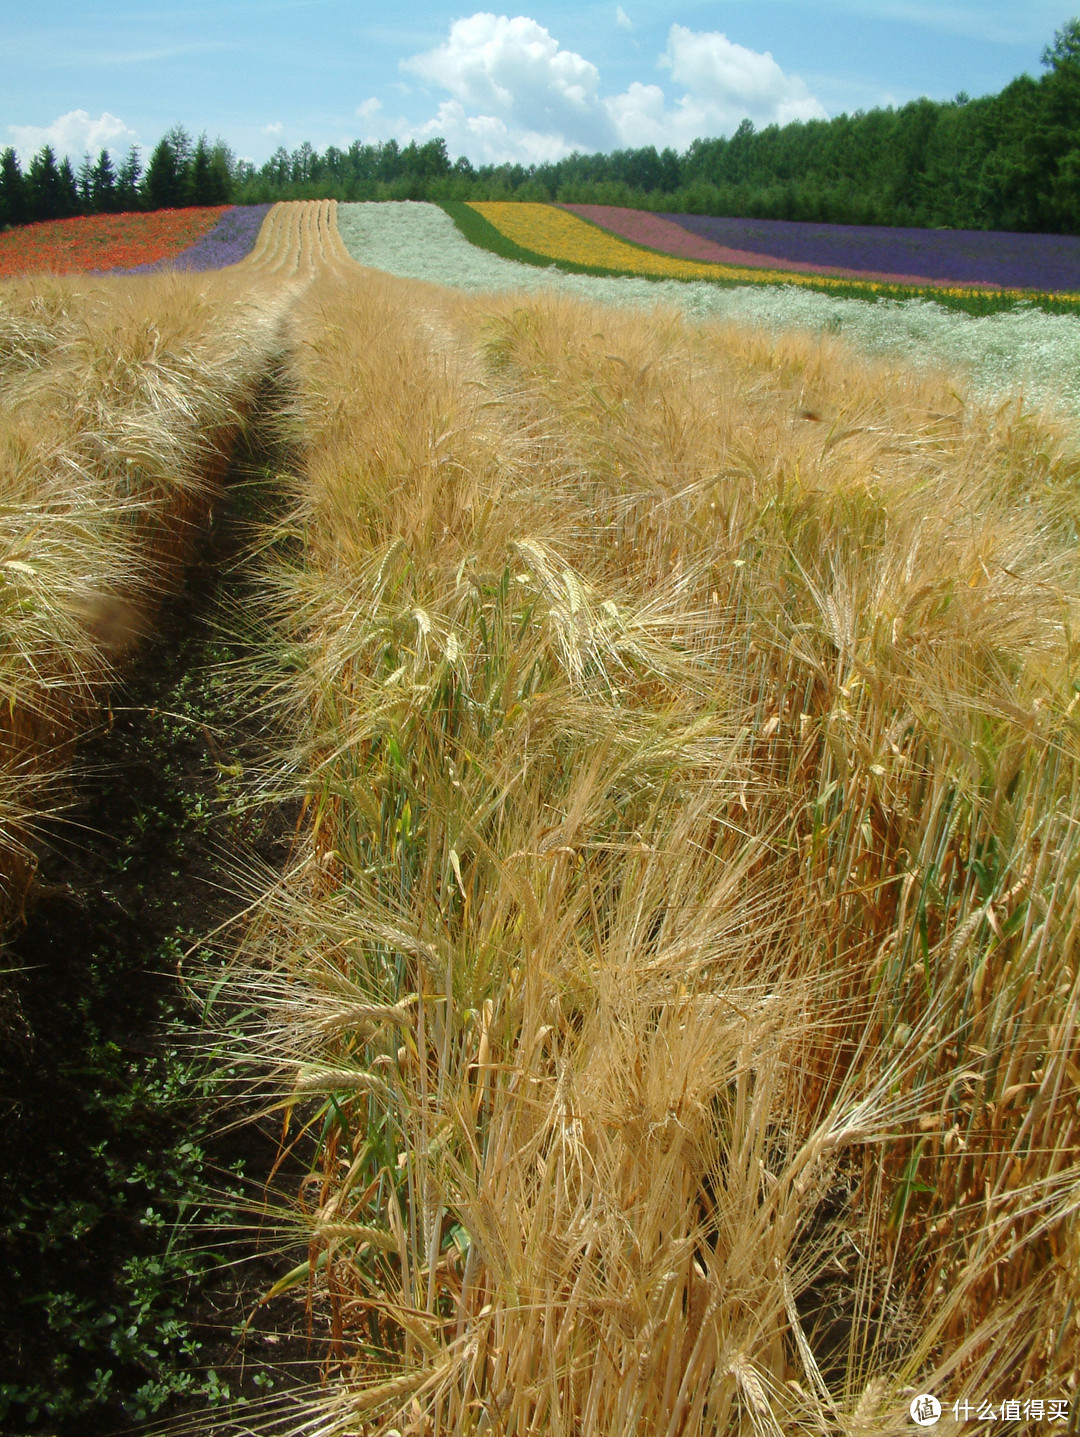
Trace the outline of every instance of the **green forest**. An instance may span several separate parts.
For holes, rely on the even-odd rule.
[[[921,98],[905,105],[759,129],[745,119],[731,138],[696,139],[684,154],[652,147],[569,157],[554,163],[474,167],[465,156],[452,161],[443,138],[401,147],[395,140],[318,151],[307,142],[291,152],[281,147],[261,167],[236,157],[223,141],[193,140],[181,126],[168,132],[144,161],[135,147],[121,160],[105,150],[75,166],[45,145],[23,170],[13,148],[0,154],[0,227],[87,213],[295,199],[509,199],[611,204],[688,213],[854,224],[1080,233],[1080,20],[1070,20],[1043,51],[1041,76],[1021,75],[997,94],[942,102]]]

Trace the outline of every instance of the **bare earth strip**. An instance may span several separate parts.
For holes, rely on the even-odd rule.
[[[40,816],[57,802],[76,737],[98,722],[100,700],[142,635],[152,631],[161,597],[174,589],[196,533],[205,522],[235,439],[261,380],[279,352],[287,313],[315,276],[354,267],[338,235],[333,201],[279,204],[269,212],[250,257],[219,272],[102,277],[23,277],[0,283],[0,444],[6,458],[0,474],[0,589],[7,604],[0,645],[0,922],[19,909],[33,878],[33,857],[27,845]]]

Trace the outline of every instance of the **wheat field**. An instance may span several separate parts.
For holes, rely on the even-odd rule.
[[[21,909],[36,860],[29,840],[41,818],[63,805],[72,741],[95,722],[108,685],[133,650],[151,633],[160,597],[174,588],[212,506],[257,386],[278,360],[284,315],[320,265],[327,273],[344,258],[329,202],[275,208],[248,260],[218,274],[91,278],[32,276],[0,285],[0,595],[4,618],[0,647],[0,917]]]
[[[1077,1374],[1076,735],[1077,453],[1068,432],[1014,404],[979,408],[946,377],[865,364],[839,345],[546,299],[461,299],[439,289],[347,270],[310,288],[294,310],[290,367],[301,446],[280,560],[265,577],[280,644],[275,693],[295,742],[283,765],[306,793],[306,854],[248,935],[242,989],[263,1015],[250,1034],[252,1058],[280,1063],[286,1121],[318,1134],[318,1167],[295,1212],[310,1258],[291,1278],[324,1294],[338,1395],[320,1432],[648,1433],[906,1431],[911,1395],[1071,1394]]]
[[[216,276],[27,282],[0,290],[3,481],[3,870],[13,908],[29,880],[32,823],[128,649],[152,630],[156,596],[175,581],[257,379],[274,365],[289,399],[288,512],[257,537],[267,643],[248,681],[275,712],[282,736],[261,788],[303,796],[296,864],[252,906],[227,993],[250,1020],[230,1063],[273,1078],[285,1145],[307,1134],[312,1169],[280,1223],[309,1254],[274,1290],[305,1292],[325,1329],[327,1388],[297,1431],[350,1434],[884,1434],[908,1430],[911,1396],[1073,1398],[1080,1375],[1077,970],[1080,450],[1065,424],[1012,401],[980,404],[951,375],[869,362],[830,337],[788,336],[551,296],[469,296],[363,269],[340,246],[332,205],[276,206],[250,260]]]

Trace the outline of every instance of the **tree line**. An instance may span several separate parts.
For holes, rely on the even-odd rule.
[[[138,146],[131,147],[119,163],[104,147],[95,159],[87,153],[77,169],[67,156],[59,160],[53,147],[46,143],[31,159],[24,173],[15,150],[9,146],[0,155],[0,227],[94,213],[112,213],[232,203],[240,173],[237,162],[222,140],[211,144],[204,135],[194,142],[182,127],[176,127],[159,141],[144,169]]]
[[[1037,79],[1024,74],[995,95],[938,102],[923,98],[902,106],[758,129],[746,119],[731,138],[696,139],[684,153],[652,147],[570,157],[541,165],[472,165],[465,156],[451,161],[445,141],[330,146],[321,153],[306,142],[292,152],[281,147],[260,167],[236,158],[223,141],[193,140],[178,126],[157,143],[144,170],[136,148],[118,165],[106,149],[76,168],[45,145],[23,173],[11,148],[0,155],[0,226],[81,213],[298,199],[510,199],[612,204],[691,213],[842,223],[1080,233],[1080,18],[1060,29],[1042,54],[1044,73]]]

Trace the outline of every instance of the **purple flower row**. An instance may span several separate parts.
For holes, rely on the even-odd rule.
[[[125,271],[130,274],[151,273],[167,269],[200,272],[220,269],[243,260],[252,250],[270,205],[270,203],[251,206],[235,206],[226,211],[213,229],[174,258],[141,265]]]
[[[1052,292],[1080,289],[1080,237],[984,231],[849,226],[769,220],[666,214],[662,216],[689,232],[721,245],[809,265],[920,276],[962,283],[983,283]]]

